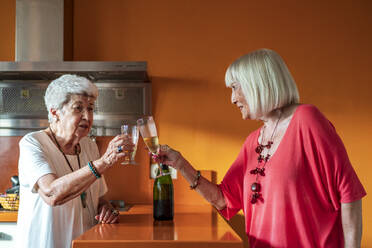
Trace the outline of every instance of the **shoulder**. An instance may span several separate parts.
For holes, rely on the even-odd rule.
[[[32,132],[27,134],[23,137],[22,138],[19,143],[21,145],[32,144],[36,145],[40,145],[40,144],[47,136],[44,131],[35,131],[37,132]]]
[[[302,118],[305,118],[310,120],[313,119],[325,118],[324,116],[316,106],[309,104],[303,104],[299,106],[298,105],[296,112],[296,114]]]
[[[299,123],[301,123],[301,126],[305,127],[306,126],[313,128],[320,127],[329,127],[333,128],[332,124],[318,108],[313,105],[308,104],[304,104],[299,106],[298,107],[295,114],[296,114],[296,118]]]
[[[312,135],[329,139],[333,138],[338,135],[334,126],[317,107],[308,104],[299,106],[296,112],[296,121],[300,129],[304,132]]]

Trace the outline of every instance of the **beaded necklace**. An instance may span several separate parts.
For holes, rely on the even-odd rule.
[[[57,140],[54,133],[51,128],[50,126],[49,129],[55,142],[56,143],[59,150],[61,152],[65,159],[68,165],[72,172],[74,172],[74,171],[70,163]],[[85,208],[87,207],[86,198],[87,194],[86,192],[82,192],[80,195],[81,201],[84,209]],[[80,152],[79,153],[78,148],[79,147],[75,146],[75,154],[77,157],[77,158],[79,169],[81,168],[80,160],[79,156]]]
[[[266,164],[270,158],[271,155],[269,153],[271,146],[272,148],[273,142],[273,138],[282,115],[282,112],[281,112],[270,138],[266,145],[263,145],[263,139],[264,137],[265,125],[262,134],[261,144],[260,144],[255,148],[255,152],[259,154],[257,160],[258,160],[258,164],[255,169],[251,170],[250,174],[256,175],[256,178],[254,183],[252,183],[251,188],[252,193],[251,200],[251,204],[255,204],[258,200],[263,200],[261,192],[260,194],[261,188],[261,184],[257,181],[259,181],[259,176],[265,176],[265,168]],[[262,154],[265,148],[268,149],[267,153],[265,157]],[[263,163],[262,167],[259,166]]]

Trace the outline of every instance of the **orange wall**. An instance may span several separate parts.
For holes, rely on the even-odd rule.
[[[0,61],[13,61],[15,57],[15,0],[3,0],[0,4]],[[7,188],[11,187],[10,177],[17,174],[17,165],[19,153],[18,146],[18,142],[21,137],[0,137],[0,169],[1,173],[0,182],[0,193],[3,193]]]
[[[217,181],[220,181],[236,156],[245,137],[260,124],[256,122],[242,120],[238,109],[230,104],[230,91],[224,87],[224,73],[226,68],[234,59],[254,49],[265,47],[276,50],[284,57],[298,84],[302,102],[316,105],[333,122],[345,144],[354,167],[367,191],[372,190],[372,181],[367,179],[372,173],[369,156],[372,137],[372,104],[370,100],[372,95],[370,60],[372,56],[372,31],[372,2],[367,0],[311,1],[286,0],[282,1],[250,1],[246,0],[226,1],[199,0],[175,1],[80,0],[74,2],[74,60],[102,60],[107,61],[144,60],[149,62],[149,72],[153,85],[153,113],[158,125],[161,143],[166,143],[181,151],[196,168],[217,171]],[[14,29],[8,25],[14,25],[13,1],[6,0],[0,7],[0,60],[12,60],[14,52]],[[372,213],[372,201],[368,195],[363,201],[364,217],[363,247],[372,246]],[[137,168],[149,169],[146,164]],[[120,173],[113,173],[117,178]]]
[[[13,61],[15,58],[15,0],[2,0],[0,4],[0,61]]]
[[[216,170],[219,182],[236,156],[245,137],[259,125],[255,122],[242,120],[238,109],[230,104],[230,91],[224,87],[224,73],[227,66],[237,57],[254,49],[265,47],[278,51],[287,62],[299,87],[302,102],[315,104],[335,125],[346,146],[355,169],[368,193],[372,190],[372,181],[367,179],[372,174],[369,143],[372,138],[372,104],[371,100],[372,92],[370,68],[372,36],[372,2],[363,0],[347,1],[246,1],[201,1],[197,0],[183,1],[123,1],[75,0],[74,31],[74,60],[146,60],[149,64],[149,70],[153,85],[153,113],[159,127],[160,141],[178,149],[198,168]],[[372,214],[372,200],[367,196],[363,201],[364,215],[364,226],[363,247],[372,246]]]

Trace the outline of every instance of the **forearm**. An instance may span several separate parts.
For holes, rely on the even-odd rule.
[[[341,213],[343,230],[345,243],[345,248],[357,248],[361,247],[362,227],[362,202],[363,201],[359,200],[351,203],[341,203]]]
[[[221,191],[217,185],[213,183],[201,176],[199,180],[198,186],[195,189],[196,191],[216,208],[219,210],[224,209],[226,206],[225,200],[223,195]],[[188,181],[191,186],[195,183],[197,172],[191,165],[188,161],[183,158],[180,158],[178,167],[180,172],[184,178]]]
[[[96,179],[94,175],[90,170],[88,166],[84,166],[84,167],[78,170],[61,177],[57,178],[55,176],[48,175],[41,178],[38,182],[39,189],[38,192],[48,204],[53,206],[62,204],[74,198],[79,195],[87,189]]]

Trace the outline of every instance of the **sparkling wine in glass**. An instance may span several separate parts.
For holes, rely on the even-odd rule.
[[[148,148],[152,155],[156,156],[158,155],[159,143],[155,122],[152,116],[148,116],[137,120],[137,124],[142,137],[143,137],[144,142]],[[157,163],[160,173],[162,174],[161,166]]]
[[[144,142],[152,154],[157,154],[158,152],[159,145],[159,141],[157,136],[153,136],[151,137],[143,138],[144,140]]]
[[[126,165],[130,164],[135,165],[137,164],[135,160],[135,158],[137,147],[139,135],[139,130],[137,125],[135,124],[129,123],[125,123],[125,124],[121,126],[121,133],[124,134],[128,135],[128,136],[133,144],[134,144],[133,150],[129,151],[126,151],[127,155],[124,157],[124,161],[120,164],[125,165]]]

